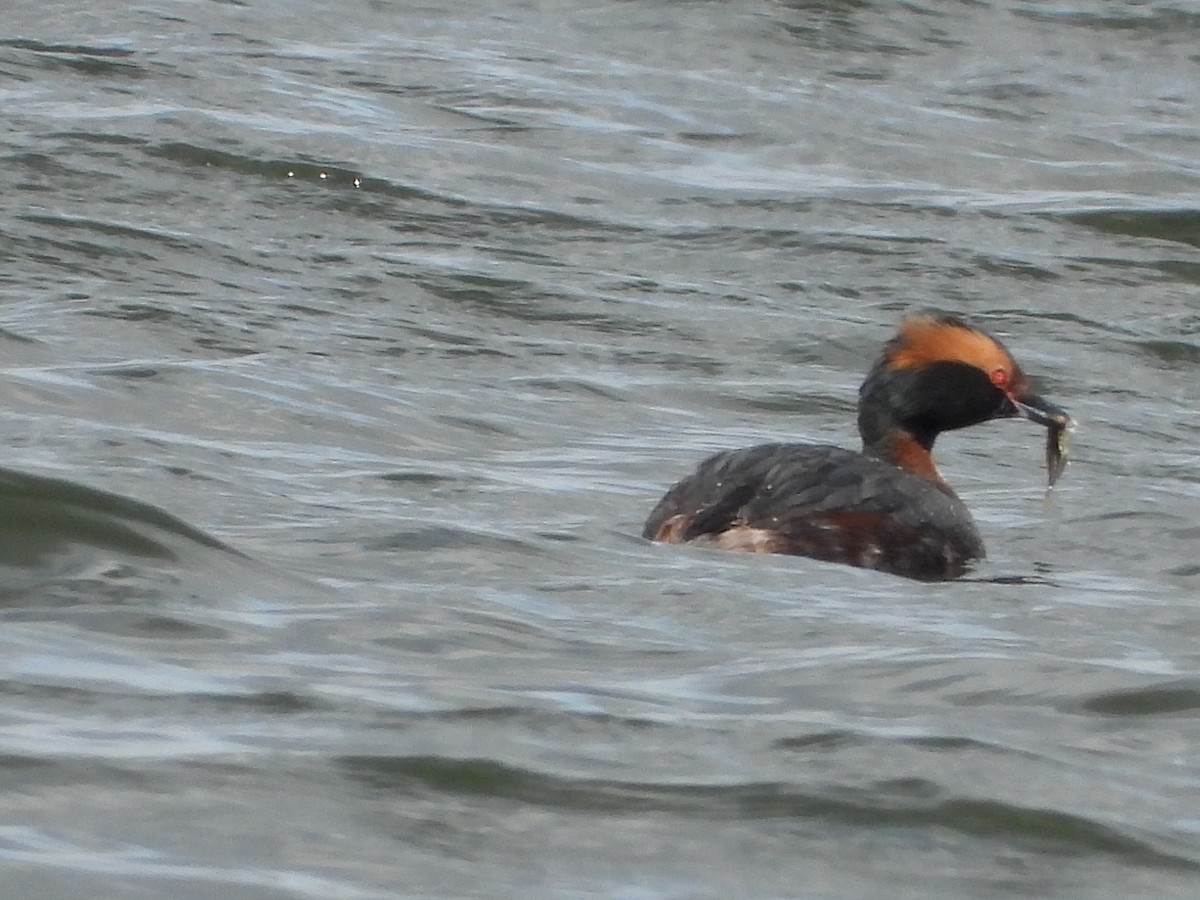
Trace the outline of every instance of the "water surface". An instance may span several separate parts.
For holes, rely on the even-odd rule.
[[[851,2],[402,4],[345,0],[322,6],[194,1],[128,6],[18,3],[0,26],[3,126],[0,361],[5,452],[0,477],[1,880],[5,896],[226,898],[557,897],[1193,897],[1200,882],[1200,613],[1197,609],[1197,367],[1200,362],[1200,11],[1185,2]],[[1000,334],[1045,392],[1076,416],[1072,465],[1047,503],[1039,429],[1007,421],[944,437],[938,464],[975,512],[990,555],[966,580],[932,586],[816,562],[647,545],[637,534],[660,492],[710,450],[781,438],[853,444],[854,401],[862,373],[907,308],[952,310]]]

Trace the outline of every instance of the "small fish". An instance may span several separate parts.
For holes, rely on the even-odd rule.
[[[1068,461],[1067,440],[1067,434],[1074,424],[1070,418],[1065,416],[1055,417],[1053,422],[1047,428],[1046,459],[1048,478],[1048,492],[1055,484],[1065,469]]]

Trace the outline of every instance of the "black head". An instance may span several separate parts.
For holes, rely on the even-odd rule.
[[[929,451],[939,433],[978,424],[996,418],[1022,416],[1049,428],[1064,428],[1071,422],[1066,413],[1033,393],[1023,372],[1000,341],[956,318],[940,314],[924,313],[904,319],[898,334],[888,344],[860,390],[859,428],[868,451],[884,457],[898,430]]]

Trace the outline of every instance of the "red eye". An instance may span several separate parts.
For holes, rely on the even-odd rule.
[[[1007,386],[1009,382],[1009,373],[1003,368],[997,368],[992,370],[989,377],[992,383],[999,388],[1003,388]]]

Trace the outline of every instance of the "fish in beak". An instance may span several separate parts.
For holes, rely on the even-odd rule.
[[[1065,469],[1068,461],[1067,442],[1067,433],[1075,425],[1070,416],[1059,407],[1035,394],[1025,394],[1021,396],[1006,393],[1006,402],[1000,414],[1004,416],[1023,417],[1047,428],[1046,459],[1049,487],[1053,487]]]

